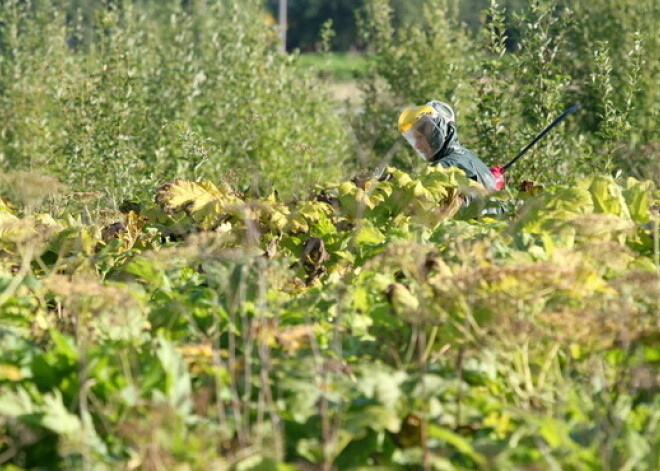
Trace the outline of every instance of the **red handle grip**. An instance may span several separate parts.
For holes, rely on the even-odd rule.
[[[496,185],[495,186],[496,191],[500,191],[504,188],[506,184],[504,174],[504,170],[502,166],[498,165],[490,168],[490,170],[495,180]]]

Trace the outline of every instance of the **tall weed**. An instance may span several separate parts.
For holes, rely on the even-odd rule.
[[[494,164],[511,154],[514,149],[510,142],[512,129],[510,120],[512,116],[512,101],[510,97],[514,87],[509,83],[507,70],[508,65],[504,59],[507,52],[506,42],[508,38],[506,31],[505,18],[506,11],[500,6],[496,0],[491,0],[489,9],[485,11],[486,19],[480,34],[478,45],[483,49],[483,58],[475,65],[474,78],[476,82],[474,86],[477,94],[476,108],[470,117],[474,127],[474,132],[480,141],[480,147],[484,158]]]
[[[572,13],[566,9],[559,9],[551,2],[531,3],[529,10],[514,14],[512,22],[520,32],[520,40],[517,51],[513,53],[509,64],[510,70],[515,71],[513,78],[516,84],[516,90],[511,98],[516,108],[516,131],[512,136],[512,142],[520,149],[571,104],[568,89],[571,82],[570,72],[563,67],[562,56],[566,55],[569,48],[566,38],[566,32],[572,20]],[[557,182],[570,175],[581,157],[572,144],[570,133],[574,131],[564,125],[547,136],[533,148],[526,160],[512,168],[513,176],[519,179],[540,179]]]

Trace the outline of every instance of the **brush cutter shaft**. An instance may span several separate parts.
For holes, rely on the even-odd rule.
[[[504,172],[511,166],[531,148],[537,142],[542,138],[551,130],[562,121],[569,115],[577,110],[581,107],[581,103],[577,103],[565,111],[549,125],[545,128],[526,146],[510,161],[501,167],[501,171]]]

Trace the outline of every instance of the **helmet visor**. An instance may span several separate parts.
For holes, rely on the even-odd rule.
[[[441,149],[444,144],[445,138],[447,133],[446,126],[439,126],[437,122],[438,118],[434,118],[430,115],[426,115],[421,117],[406,131],[402,133],[404,137],[417,152],[421,157],[428,161],[432,160],[433,156]],[[440,117],[439,121],[444,124],[444,120]]]

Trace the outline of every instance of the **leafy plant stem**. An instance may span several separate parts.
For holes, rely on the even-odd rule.
[[[656,210],[653,214],[653,221],[654,257],[656,269],[660,275],[660,210]]]
[[[462,417],[461,410],[463,395],[463,374],[465,347],[460,345],[458,353],[455,364],[455,368],[457,376],[457,389],[456,400],[455,407],[456,405],[455,427],[458,428],[462,423]]]
[[[432,348],[434,344],[439,328],[439,326],[435,325],[434,325],[431,330],[430,336],[425,350],[423,356],[423,361],[427,362],[432,351]]]
[[[284,444],[282,426],[282,422],[276,406],[271,385],[271,378],[272,360],[270,346],[265,342],[259,342],[258,350],[261,363],[260,375],[261,377],[261,384],[260,391],[263,395],[267,406],[273,429],[274,450],[275,458],[280,461],[284,459]],[[266,311],[267,309],[266,300],[268,285],[266,273],[265,260],[261,258],[257,260],[258,276],[258,283],[257,318],[259,322],[263,324],[266,320]]]
[[[552,365],[560,348],[560,343],[555,343],[551,348],[545,360],[537,379],[537,387],[542,389],[545,383],[546,376]]]
[[[236,311],[241,306],[243,281],[241,276],[233,302],[229,305],[230,313],[230,320],[231,324],[228,335],[228,341],[229,357],[228,361],[230,380],[230,384],[232,399],[232,409],[238,442],[240,447],[246,446],[247,441],[247,433],[241,408],[241,402],[238,387],[238,382],[237,373],[238,368],[237,353],[237,341],[235,331],[238,327]]]
[[[420,330],[419,325],[416,323],[411,325],[411,330],[410,339],[408,345],[405,357],[405,364],[410,364],[412,360],[419,341]]]
[[[90,451],[89,444],[87,440],[88,434],[86,429],[90,424],[86,423],[89,416],[88,397],[88,372],[87,353],[88,335],[86,319],[91,315],[83,306],[87,303],[82,303],[81,309],[76,312],[76,341],[78,353],[78,383],[80,386],[78,397],[78,406],[80,414],[83,419],[82,426],[82,440],[80,453],[82,458],[82,468],[84,471],[91,469]]]
[[[421,442],[423,449],[423,465],[424,471],[431,471],[431,454],[428,441],[428,401],[423,401],[420,412],[420,432]],[[422,397],[427,397],[426,384],[424,380],[428,370],[426,358],[427,344],[426,329],[423,323],[419,326],[418,353],[418,367],[420,372],[422,393]]]
[[[4,291],[0,295],[0,308],[12,297],[30,271],[30,265],[34,255],[35,248],[33,244],[28,244],[25,249],[22,255],[21,264],[19,269],[12,279],[10,283]]]

